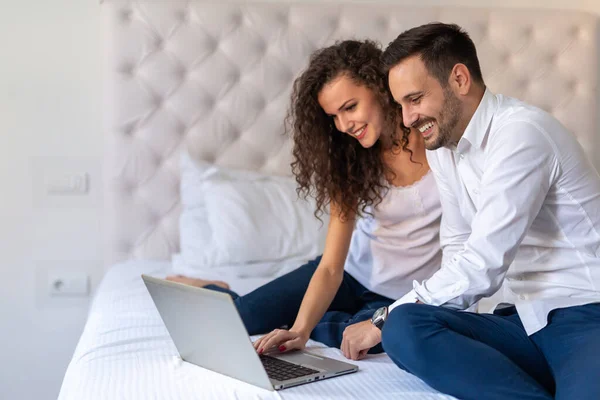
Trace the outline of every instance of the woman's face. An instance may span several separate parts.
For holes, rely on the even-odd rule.
[[[338,131],[348,134],[357,140],[365,149],[373,146],[380,137],[384,122],[382,108],[372,90],[362,85],[358,85],[350,78],[343,73],[324,86],[318,95],[318,102],[327,115],[332,118]]]

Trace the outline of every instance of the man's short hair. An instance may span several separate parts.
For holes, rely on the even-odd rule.
[[[464,64],[468,69],[473,80],[479,84],[484,85],[483,79],[475,46],[469,35],[459,25],[436,22],[419,26],[408,30],[402,33],[388,45],[382,56],[382,60],[386,74],[392,68],[407,58],[417,55],[423,62],[429,73],[437,79],[444,88],[447,84],[449,76],[454,66],[458,63]]]

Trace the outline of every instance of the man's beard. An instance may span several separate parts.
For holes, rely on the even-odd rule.
[[[461,105],[460,101],[449,88],[447,85],[443,90],[444,97],[444,101],[442,109],[437,120],[438,133],[437,136],[425,141],[425,148],[428,150],[436,150],[442,147],[447,147],[452,144],[453,134],[460,120],[462,113]]]

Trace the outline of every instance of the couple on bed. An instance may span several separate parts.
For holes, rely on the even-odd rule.
[[[294,172],[301,191],[316,197],[318,214],[329,205],[331,214],[324,255],[240,298],[224,284],[176,276],[169,279],[230,293],[250,334],[270,332],[255,342],[256,351],[302,349],[310,338],[341,349],[345,356],[354,360],[384,350],[400,368],[417,376],[437,390],[464,399],[600,399],[600,177],[591,166],[574,136],[549,114],[520,101],[490,92],[485,86],[474,45],[468,35],[456,25],[433,23],[410,29],[391,42],[383,53],[373,42],[345,41],[315,52],[293,88],[290,125],[294,141]],[[491,315],[463,311],[501,289],[504,302]]]

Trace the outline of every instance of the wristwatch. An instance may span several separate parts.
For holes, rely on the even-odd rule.
[[[376,310],[373,315],[371,319],[371,323],[375,326],[381,330],[387,318],[388,314],[388,308],[389,307],[385,306]]]

